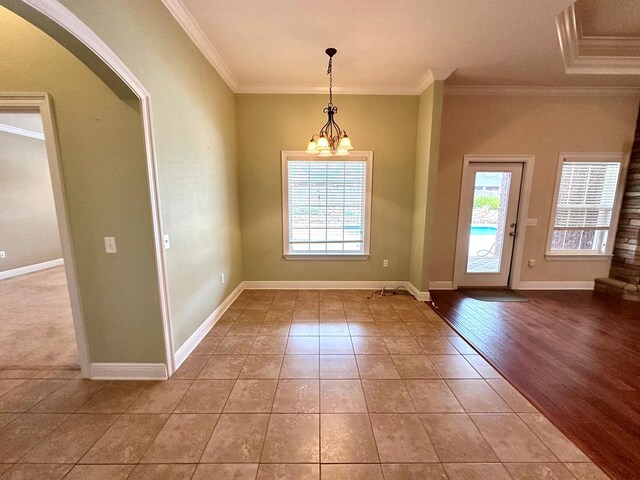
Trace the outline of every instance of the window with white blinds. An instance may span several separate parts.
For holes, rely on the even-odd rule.
[[[352,152],[348,160],[340,158],[326,160],[314,156],[296,155],[283,155],[283,186],[284,254],[288,257],[321,256],[363,256],[369,253],[369,239],[371,155],[360,155],[356,152]]]
[[[574,156],[561,158],[561,164],[556,192],[555,212],[553,217],[548,253],[602,254],[611,252],[607,247],[607,242],[614,218],[618,209],[618,190],[620,178],[622,159],[612,160],[611,155],[604,155],[601,160],[593,155],[585,155],[584,159]]]

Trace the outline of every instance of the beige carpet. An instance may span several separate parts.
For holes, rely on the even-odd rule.
[[[78,367],[78,355],[64,267],[60,266],[47,270],[0,281],[0,369],[12,368],[37,369]]]

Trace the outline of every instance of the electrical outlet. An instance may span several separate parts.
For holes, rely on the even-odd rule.
[[[384,259],[383,262],[383,268],[387,268],[389,267],[389,263],[388,259]]]
[[[225,277],[224,273],[222,274],[221,275],[221,284],[224,284],[225,282]]]
[[[115,237],[104,237],[105,251],[108,254],[113,254],[117,253],[117,250]]]
[[[535,260],[533,259],[529,259],[528,262],[528,267],[531,268],[535,267]]]
[[[0,251],[0,258],[6,258],[6,252],[4,251]]]
[[[170,239],[169,234],[164,234],[163,237],[163,242],[164,248],[165,250],[170,249]]]

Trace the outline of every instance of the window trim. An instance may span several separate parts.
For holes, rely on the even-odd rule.
[[[564,152],[559,154],[551,213],[549,223],[545,256],[546,260],[573,260],[598,259],[605,260],[612,257],[624,191],[626,176],[630,155],[625,153],[610,152],[594,153],[577,152],[571,153]],[[562,251],[552,250],[551,247],[555,222],[563,164],[565,161],[576,162],[620,162],[620,169],[612,211],[607,243],[604,252],[598,249],[591,252],[584,250],[568,250]]]
[[[351,151],[349,156],[339,157],[321,158],[316,155],[307,154],[303,151],[281,151],[282,204],[282,225],[283,257],[289,260],[367,260],[370,255],[372,195],[373,151]],[[291,160],[320,161],[366,161],[365,219],[364,224],[364,230],[363,253],[339,255],[330,255],[314,254],[310,255],[290,253],[289,246],[288,169],[288,163]]]

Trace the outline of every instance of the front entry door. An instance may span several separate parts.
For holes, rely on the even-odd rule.
[[[455,266],[455,286],[460,287],[508,287],[515,238],[518,228],[518,211],[523,169],[523,163],[469,163],[463,173],[462,188],[461,192]]]

